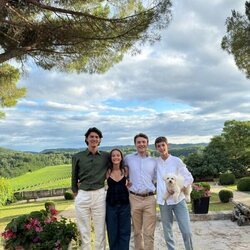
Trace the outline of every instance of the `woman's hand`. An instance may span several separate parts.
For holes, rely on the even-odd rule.
[[[129,188],[132,186],[132,182],[129,182],[131,181],[127,179],[126,183],[126,187]]]

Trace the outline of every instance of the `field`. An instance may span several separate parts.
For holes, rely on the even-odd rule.
[[[59,188],[70,187],[71,170],[71,166],[69,165],[59,165],[55,166],[51,166],[45,167],[36,171],[27,173],[23,175],[13,178],[10,179],[10,182],[14,191],[14,192],[21,191],[30,191],[35,190],[52,189]]]

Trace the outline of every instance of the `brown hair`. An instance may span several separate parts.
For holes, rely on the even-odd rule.
[[[114,151],[118,151],[121,155],[121,161],[119,167],[122,173],[126,172],[125,171],[124,165],[123,162],[123,158],[124,160],[123,154],[121,150],[117,148],[115,148],[111,150],[109,154],[109,167],[108,167],[112,173],[113,167],[113,165],[111,157],[112,156],[112,152]]]
[[[166,142],[164,143],[168,144],[167,138],[163,136],[161,136],[155,139],[155,146],[156,148],[156,144],[162,142]]]
[[[91,127],[93,128],[89,128],[85,134],[85,142],[88,146],[87,138],[90,134],[92,132],[96,133],[100,138],[100,139],[103,138],[102,133],[100,130],[95,127]]]
[[[134,140],[134,144],[136,144],[136,140],[138,137],[142,137],[146,139],[148,144],[149,142],[149,140],[147,135],[142,133],[138,133],[140,134],[135,135]]]

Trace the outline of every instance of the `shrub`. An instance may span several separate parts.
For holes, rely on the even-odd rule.
[[[56,216],[57,212],[55,209],[52,209],[48,211],[43,210],[37,211],[33,211],[29,214],[21,215],[13,219],[9,222],[5,228],[5,230],[2,234],[4,241],[4,249],[30,249],[34,250],[51,249],[68,249],[68,246],[71,240],[78,241],[78,232],[77,227],[75,223],[63,217],[62,216],[59,220]],[[24,248],[20,248],[21,245]]]
[[[222,185],[230,185],[235,183],[235,175],[232,173],[224,173],[220,175],[219,178],[219,183]]]
[[[47,201],[47,203],[46,201],[44,205],[46,210],[47,211],[48,211],[52,209],[55,209],[55,203],[52,201]]]
[[[12,188],[8,180],[4,178],[0,178],[0,206],[6,205],[8,203],[12,201],[14,196]]]
[[[244,177],[242,178],[238,181],[237,188],[239,191],[250,191],[250,177]]]
[[[72,192],[68,191],[67,190],[64,194],[65,201],[66,200],[73,200],[74,198],[74,196]]]
[[[232,199],[233,197],[233,192],[229,190],[222,189],[221,191],[220,189],[218,196],[219,194],[219,197],[220,201],[224,203],[228,203],[231,197]]]
[[[23,198],[20,192],[16,192],[15,194],[14,192],[14,201],[18,201],[23,200]]]

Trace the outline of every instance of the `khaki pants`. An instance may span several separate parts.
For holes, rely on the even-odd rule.
[[[133,226],[134,234],[134,240],[135,250],[153,250],[154,248],[154,234],[156,223],[156,201],[154,195],[149,196],[145,197],[138,196],[131,194],[129,194],[130,203],[131,207],[131,214]]]
[[[106,192],[104,188],[92,191],[87,191],[79,190],[75,200],[76,219],[80,233],[82,242],[81,249],[84,250],[91,250],[91,217],[93,222],[95,234],[95,239],[94,250],[104,250],[106,246],[105,237],[105,221],[106,201],[105,203],[106,197]]]

